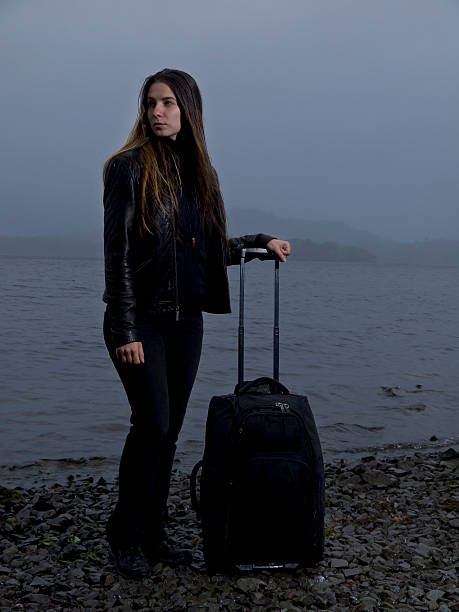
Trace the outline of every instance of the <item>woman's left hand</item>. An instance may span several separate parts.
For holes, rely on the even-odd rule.
[[[290,243],[287,241],[276,239],[272,239],[267,243],[266,248],[273,251],[279,258],[281,262],[285,262],[288,256],[290,255],[291,251]]]

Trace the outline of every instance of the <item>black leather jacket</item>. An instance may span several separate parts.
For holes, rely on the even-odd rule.
[[[107,305],[111,331],[115,347],[140,340],[136,327],[136,317],[138,313],[154,315],[179,311],[177,284],[176,255],[176,239],[174,225],[166,215],[157,218],[155,235],[141,238],[138,228],[137,205],[139,199],[142,167],[139,148],[119,154],[112,159],[107,169],[104,188],[104,244],[105,266],[105,290],[103,298]],[[208,247],[205,267],[206,289],[203,310],[212,313],[230,313],[229,287],[226,266],[239,262],[238,252],[244,247],[264,247],[273,237],[265,234],[248,235],[223,241],[217,232],[208,234],[206,241]]]

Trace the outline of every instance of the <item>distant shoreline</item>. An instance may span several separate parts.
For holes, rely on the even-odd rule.
[[[409,244],[396,243],[376,244],[373,248],[333,241],[318,242],[308,238],[303,239],[291,238],[292,248],[292,260],[300,261],[401,264],[459,266],[459,240],[440,240],[417,242]],[[103,246],[101,240],[58,236],[12,237],[0,237],[0,257],[25,257],[79,259],[103,259]]]

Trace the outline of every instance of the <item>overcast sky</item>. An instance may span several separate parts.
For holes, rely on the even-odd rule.
[[[210,154],[219,174],[227,207],[251,207],[303,219],[344,221],[357,228],[400,240],[459,237],[459,2],[452,0],[140,0],[0,0],[1,132],[0,174],[1,196],[0,235],[87,234],[102,231],[101,172],[105,159],[123,144],[135,120],[139,90],[145,76],[165,67],[183,69],[195,77],[203,93],[206,130]]]

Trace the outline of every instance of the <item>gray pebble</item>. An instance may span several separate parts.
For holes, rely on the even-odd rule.
[[[42,604],[46,605],[49,601],[49,599],[48,595],[44,594],[31,593],[23,597],[22,596],[22,601],[26,602],[27,603],[33,603]]]
[[[338,558],[336,559],[332,559],[330,563],[330,567],[333,568],[344,568],[348,567],[349,564],[347,560]]]
[[[357,568],[347,568],[343,570],[343,573],[346,578],[357,576],[361,574],[361,569]]]
[[[418,555],[424,558],[428,558],[430,557],[432,553],[432,548],[425,544],[420,543],[415,549],[414,552]]]
[[[54,518],[49,520],[48,523],[53,529],[60,531],[64,531],[72,523],[73,519],[72,515],[68,513],[63,513]]]
[[[444,591],[436,589],[435,589],[428,591],[428,592],[426,596],[428,600],[435,603],[444,595]]]
[[[247,578],[242,578],[238,579],[236,583],[236,587],[242,591],[245,592],[257,590],[262,586],[266,586],[262,580],[255,578],[249,577],[245,577]]]

